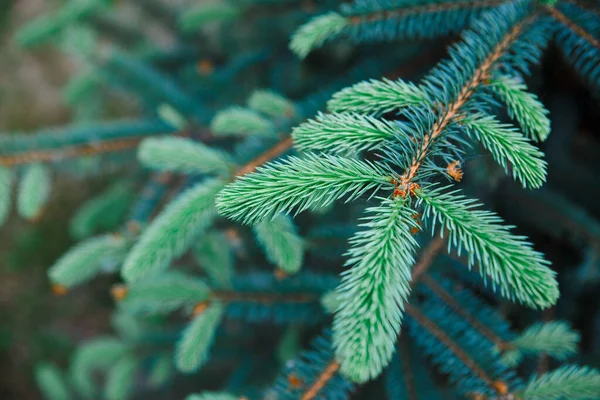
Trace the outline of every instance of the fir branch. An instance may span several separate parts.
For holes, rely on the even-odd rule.
[[[186,138],[170,137],[163,138],[149,138],[144,140],[140,145],[138,149],[138,158],[141,163],[146,166],[154,169],[172,171],[183,173],[209,174],[214,173],[227,175],[231,171],[233,166],[227,153],[223,151],[209,147],[201,143]]]
[[[362,383],[379,375],[392,356],[401,325],[402,307],[410,292],[410,269],[414,262],[414,253],[418,245],[411,233],[411,228],[418,226],[412,216],[415,212],[403,201],[384,199],[381,206],[367,209],[369,215],[361,225],[364,229],[350,239],[351,248],[348,253],[349,258],[345,265],[351,268],[345,272],[337,292],[340,303],[335,315],[333,325],[333,340],[337,358],[341,364],[341,372],[356,382]]]
[[[293,274],[298,272],[302,265],[304,258],[304,249],[305,245],[303,239],[297,234],[295,225],[289,216],[280,215],[272,220],[265,220],[254,226],[254,231],[259,243],[263,248],[268,260],[280,269],[287,274]]]
[[[422,105],[428,101],[428,96],[422,89],[410,82],[405,82],[400,79],[393,81],[385,78],[381,80],[373,80],[361,82],[335,93],[327,103],[327,107],[330,112],[346,112],[348,111],[367,114],[381,114],[394,111],[405,107]]]
[[[377,149],[385,146],[385,141],[397,137],[407,138],[407,136],[396,122],[382,120],[369,116],[352,113],[341,113],[325,114],[319,113],[315,119],[306,121],[293,129],[292,136],[297,147],[302,150],[309,151],[321,150],[331,153],[339,153],[358,152]]]
[[[257,172],[242,177],[225,187],[219,194],[216,202],[217,210],[223,215],[246,224],[254,224],[282,213],[294,212],[296,214],[308,209],[314,209],[327,206],[336,200],[346,197],[346,202],[354,199],[369,191],[373,192],[390,183],[389,178],[383,169],[375,164],[348,158],[326,155],[319,156],[308,153],[305,158],[290,157],[285,160],[273,162],[258,168]]]
[[[514,128],[509,125],[500,123],[494,116],[476,113],[461,119],[459,123],[466,128],[467,133],[482,143],[485,148],[491,152],[495,160],[509,173],[509,162],[512,167],[513,178],[521,181],[523,187],[539,188],[545,182],[547,164],[543,159],[543,153],[536,148]]]
[[[565,365],[543,375],[533,377],[522,391],[517,393],[517,398],[525,400],[558,400],[562,399],[579,400],[597,399],[600,392],[600,371],[587,367],[581,367],[570,365]]]
[[[559,295],[555,274],[548,266],[549,262],[543,259],[542,255],[534,250],[524,237],[511,235],[507,226],[501,225],[502,221],[495,213],[473,209],[479,206],[475,201],[453,192],[443,193],[444,187],[428,191],[419,189],[416,193],[425,206],[424,216],[433,218],[432,231],[438,221],[443,229],[448,229],[451,243],[457,247],[459,254],[463,247],[469,254],[469,267],[479,261],[480,272],[486,281],[486,276],[492,280],[494,287],[499,287],[502,295],[511,299],[515,299],[533,308],[546,308],[556,303]]]
[[[165,269],[169,266],[170,261],[187,250],[192,241],[200,233],[208,227],[215,215],[213,204],[215,196],[225,183],[217,179],[208,179],[183,192],[175,201],[171,202],[168,206],[143,233],[128,255],[122,267],[122,276],[128,281],[136,281]]]
[[[196,371],[206,362],[210,348],[214,339],[217,327],[221,321],[224,310],[223,305],[218,303],[212,303],[208,308],[194,318],[185,330],[181,339],[177,344],[176,353],[176,365],[179,371],[186,373],[190,373]]]
[[[548,112],[536,96],[526,91],[526,86],[513,78],[503,76],[491,80],[488,84],[490,88],[494,91],[507,106],[510,117],[517,120],[528,137],[536,141],[544,141],[550,133],[551,128],[548,116]]]

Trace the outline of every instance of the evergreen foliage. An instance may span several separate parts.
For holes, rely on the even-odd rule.
[[[185,380],[187,400],[388,398],[393,399],[471,398],[478,400],[600,399],[600,373],[592,367],[561,363],[594,364],[577,353],[581,335],[562,319],[573,277],[546,247],[525,237],[528,227],[507,225],[503,217],[512,210],[490,200],[498,195],[502,173],[518,183],[520,193],[543,188],[554,166],[544,153],[554,134],[545,97],[534,94],[539,85],[529,77],[542,61],[549,44],[554,42],[591,92],[598,93],[600,13],[591,12],[576,0],[371,0],[304,2],[293,0],[243,0],[178,5],[157,1],[130,1],[177,44],[169,52],[147,38],[147,30],[111,20],[120,2],[69,0],[55,13],[31,22],[14,39],[24,47],[51,42],[78,59],[85,69],[64,91],[73,109],[94,103],[100,108],[75,125],[31,134],[0,134],[0,224],[10,215],[13,180],[17,184],[16,209],[21,218],[42,219],[54,173],[82,179],[110,170],[118,177],[75,212],[68,229],[78,242],[47,270],[55,293],[64,294],[100,274],[114,274],[114,335],[87,340],[73,353],[67,380],[56,366],[42,362],[34,372],[38,386],[47,400],[96,399],[123,400]],[[100,123],[113,96],[134,103],[141,116],[133,120]],[[568,231],[577,230],[597,261],[598,235],[581,216],[567,219]],[[517,333],[514,315],[523,305],[528,327]],[[536,322],[545,308],[558,320]],[[537,368],[530,359],[543,356]]]

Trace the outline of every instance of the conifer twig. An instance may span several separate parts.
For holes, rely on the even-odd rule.
[[[399,354],[401,361],[401,365],[402,371],[405,381],[405,385],[407,397],[407,400],[418,400],[416,388],[414,382],[415,377],[413,371],[411,364],[410,350],[407,342],[406,337],[401,335],[399,339]]]
[[[336,374],[339,369],[340,365],[337,361],[333,360],[327,366],[314,383],[309,387],[307,391],[302,394],[301,400],[311,400],[315,398],[330,379]]]
[[[264,304],[283,303],[306,303],[319,302],[320,296],[316,294],[306,293],[295,293],[277,294],[253,292],[237,292],[220,290],[218,291],[212,291],[211,298],[225,303],[238,301],[260,303]]]
[[[69,158],[96,155],[94,154],[109,153],[130,150],[134,148],[145,138],[140,137],[138,138],[133,138],[110,140],[98,143],[91,143],[75,146],[69,146],[51,150],[41,150],[0,156],[0,165],[5,166],[12,166],[29,163],[38,162],[45,162]]]
[[[429,268],[439,253],[443,248],[447,240],[440,236],[436,236],[423,251],[419,260],[415,265],[412,270],[411,275],[411,286],[414,286],[421,277]]]
[[[554,7],[546,6],[546,10],[556,19],[576,34],[588,42],[597,49],[600,50],[600,41],[584,29]]]
[[[275,145],[248,163],[239,168],[234,174],[237,178],[253,171],[258,167],[271,160],[277,157],[286,151],[290,149],[293,145],[292,136],[288,136],[284,139],[283,139]]]
[[[349,16],[349,24],[358,24],[364,22],[369,22],[391,18],[400,18],[412,15],[421,15],[427,13],[433,13],[459,10],[485,8],[489,8],[498,6],[507,2],[507,0],[464,0],[466,1],[446,2],[447,3],[418,5],[411,7],[402,7],[402,8],[377,11],[366,14]]]
[[[418,322],[421,326],[427,330],[441,342],[476,375],[491,388],[500,394],[506,394],[505,389],[506,385],[504,383],[493,380],[481,366],[472,358],[451,338],[434,322],[415,307],[409,304],[404,304],[405,312]]]
[[[502,351],[511,349],[513,346],[504,340],[470,313],[447,291],[437,281],[427,274],[422,274],[420,281],[441,299],[455,312],[467,321],[472,326],[493,343]]]
[[[514,26],[503,39],[484,60],[475,71],[473,76],[461,89],[455,101],[448,105],[445,110],[441,110],[440,116],[433,126],[431,132],[424,136],[420,149],[407,170],[401,177],[397,185],[400,190],[395,192],[406,196],[410,191],[410,184],[415,177],[420,167],[429,153],[430,147],[437,137],[441,135],[447,126],[456,118],[460,116],[461,109],[471,97],[475,89],[487,79],[495,62],[504,54],[519,36],[524,26],[531,22],[537,16],[533,15]]]

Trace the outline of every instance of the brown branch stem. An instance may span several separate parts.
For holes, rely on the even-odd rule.
[[[371,22],[386,19],[406,17],[412,15],[421,15],[427,13],[433,13],[456,10],[467,9],[492,8],[507,2],[507,0],[484,0],[468,1],[464,1],[451,2],[440,4],[432,4],[389,10],[378,11],[366,14],[351,16],[349,18],[349,22],[354,25],[366,22]]]
[[[434,123],[431,132],[424,137],[421,147],[417,154],[412,161],[411,165],[401,177],[398,186],[404,188],[403,193],[408,193],[407,189],[410,183],[415,177],[420,167],[428,154],[430,147],[435,140],[455,118],[459,117],[461,109],[471,97],[475,89],[487,79],[495,62],[506,52],[521,33],[524,26],[532,20],[536,16],[532,16],[513,27],[504,38],[484,60],[476,70],[473,76],[461,89],[455,101],[450,104],[440,115],[439,119]]]
[[[556,19],[576,34],[581,37],[588,42],[597,49],[600,50],[600,41],[593,36],[580,26],[574,22],[554,7],[546,6],[546,10]]]

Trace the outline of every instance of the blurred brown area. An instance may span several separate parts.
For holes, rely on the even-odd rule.
[[[34,223],[24,221],[13,214],[0,230],[0,400],[24,400],[41,398],[33,380],[32,371],[35,364],[43,360],[54,360],[66,368],[70,353],[76,342],[108,330],[111,303],[106,289],[108,285],[101,280],[94,285],[60,297],[53,295],[46,276],[47,268],[73,244],[68,234],[68,221],[73,212],[94,186],[94,182],[83,187],[67,180],[57,180],[54,185],[52,198],[42,217]],[[59,5],[59,0],[1,0],[0,5],[0,132],[27,132],[45,127],[63,125],[70,120],[70,110],[60,100],[60,89],[76,71],[78,66],[49,45],[34,49],[21,49],[14,43],[13,36],[16,29],[27,21]]]

